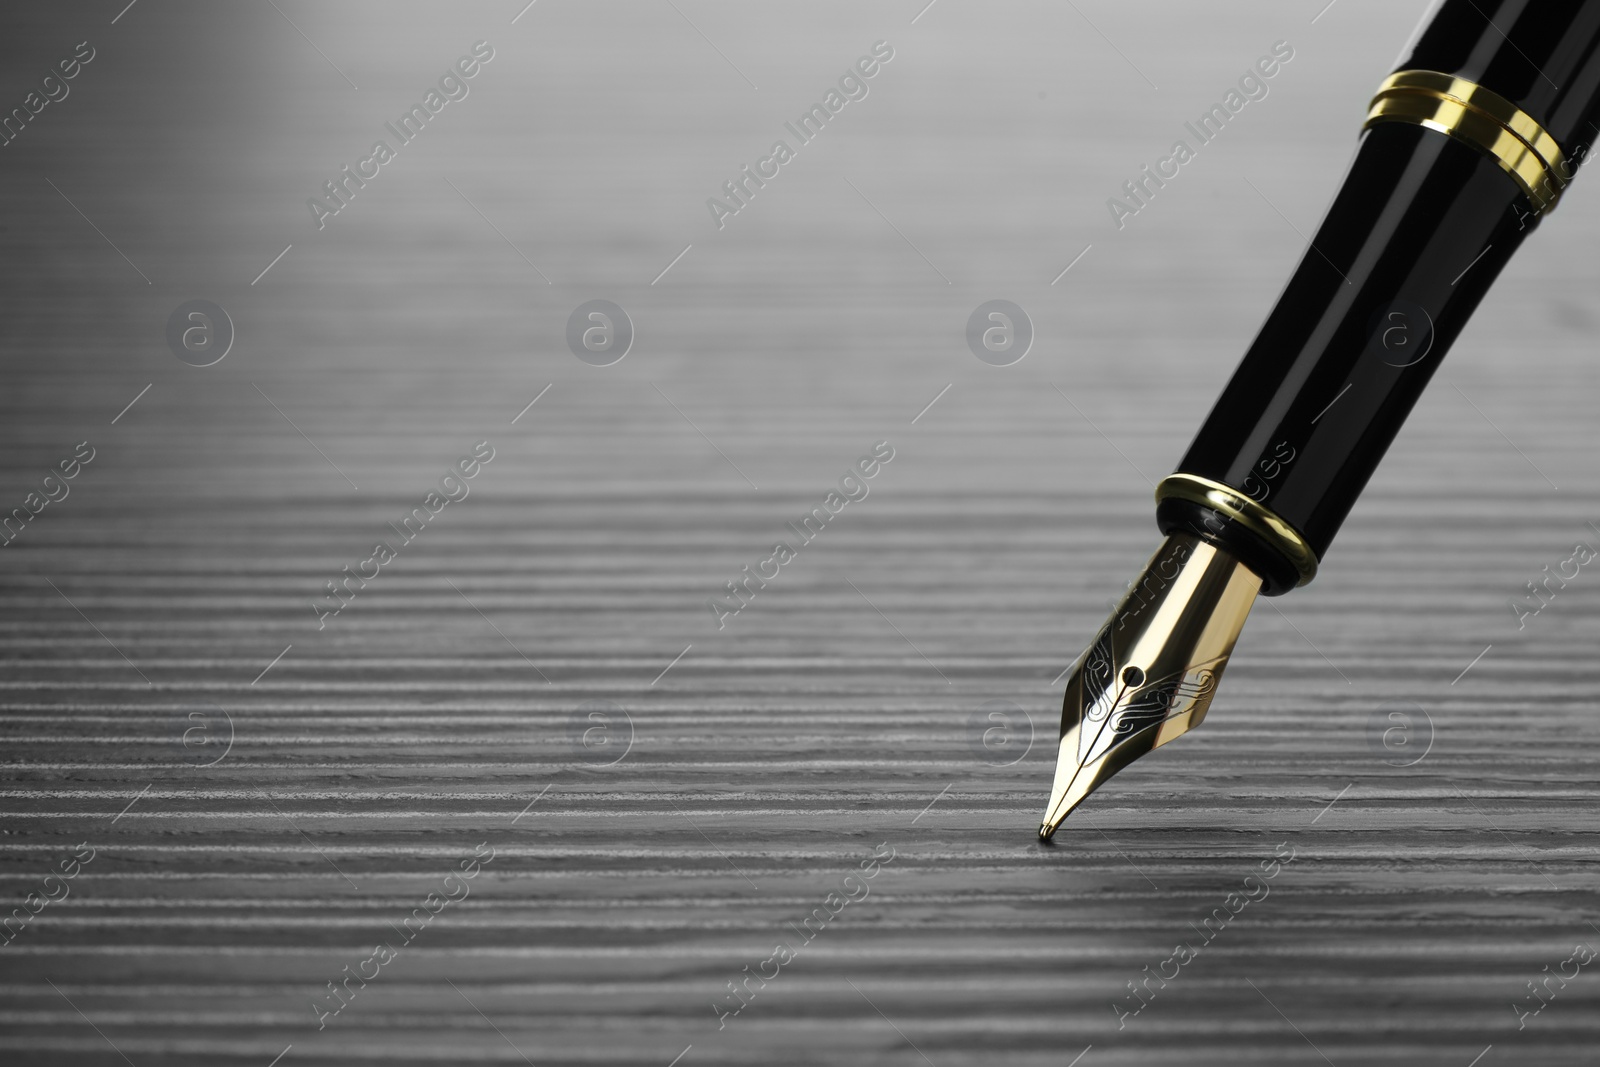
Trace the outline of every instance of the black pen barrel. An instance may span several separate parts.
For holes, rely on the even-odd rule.
[[[1273,596],[1307,581],[1443,357],[1513,253],[1555,204],[1592,141],[1600,88],[1600,3],[1447,1],[1423,28],[1397,72],[1381,85],[1349,171],[1295,272],[1176,471],[1158,487],[1158,521],[1164,533],[1187,532],[1226,549],[1262,576],[1264,593]]]

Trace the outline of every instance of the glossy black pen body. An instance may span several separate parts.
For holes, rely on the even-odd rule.
[[[1313,579],[1332,540],[1441,361],[1513,253],[1554,208],[1589,151],[1600,94],[1600,3],[1533,4],[1527,0],[1446,0],[1438,5],[1372,99],[1354,159],[1321,224],[1271,312],[1176,469],[1156,487],[1156,521],[1166,539],[1068,674],[1054,784],[1038,834],[1046,841],[1084,798],[1132,761],[1200,725],[1256,596],[1279,596]]]

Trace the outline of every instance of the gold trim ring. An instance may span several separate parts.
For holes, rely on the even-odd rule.
[[[1306,539],[1290,524],[1268,508],[1225,484],[1191,474],[1175,473],[1163,479],[1156,487],[1155,496],[1158,503],[1168,498],[1188,501],[1212,509],[1239,523],[1291,561],[1300,576],[1297,585],[1303,586],[1310,582],[1317,572],[1318,560]]]
[[[1554,208],[1568,168],[1559,145],[1534,119],[1501,96],[1473,82],[1435,71],[1413,70],[1395,73],[1383,81],[1372,100],[1363,130],[1382,122],[1407,122],[1436,130],[1488,154],[1512,177],[1540,213]]]

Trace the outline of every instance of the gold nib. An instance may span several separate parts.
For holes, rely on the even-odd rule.
[[[1050,800],[1038,835],[1048,841],[1061,822],[1092,792],[1130,762],[1198,726],[1209,707],[1219,679],[1262,583],[1256,574],[1223,551],[1188,534],[1172,534],[1157,551],[1094,642],[1073,667],[1065,691],[1058,762]]]

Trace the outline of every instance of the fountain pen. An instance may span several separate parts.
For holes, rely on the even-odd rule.
[[[1045,841],[1088,795],[1131,762],[1201,724],[1256,596],[1277,596],[1311,581],[1332,539],[1442,358],[1514,251],[1553,207],[1589,151],[1600,101],[1600,1],[1444,0],[1433,7],[1370,103],[1353,161],[1307,251],[1176,470],[1155,488],[1157,524],[1165,539],[1072,669],[1066,684],[1054,784],[1038,834]]]

